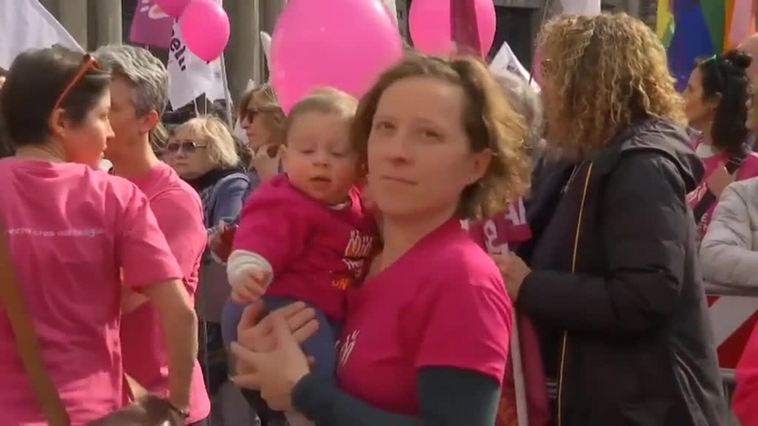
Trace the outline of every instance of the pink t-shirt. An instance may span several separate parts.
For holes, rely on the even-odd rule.
[[[350,202],[340,207],[330,207],[311,198],[291,185],[286,175],[280,175],[263,184],[250,197],[243,210],[239,227],[234,238],[233,250],[246,250],[262,256],[270,263],[274,272],[274,278],[265,295],[292,298],[308,302],[320,308],[332,319],[340,321],[344,318],[346,291],[364,276],[366,258],[372,254],[376,240],[376,226],[372,217],[366,213],[359,192],[355,190],[350,191]]]
[[[202,205],[199,197],[195,191],[179,177],[171,167],[161,162],[146,175],[130,179],[147,196],[150,206],[182,272],[183,280],[192,300],[197,289],[200,261],[207,242],[207,232],[204,226]],[[149,304],[145,304],[122,317],[121,334],[123,348],[124,368],[137,382],[153,393],[168,397],[168,361],[160,321],[156,312]],[[204,420],[210,414],[210,404],[199,363],[196,361],[193,373],[189,422]]]
[[[369,278],[349,294],[348,313],[338,359],[338,376],[340,387],[351,395],[379,408],[401,414],[418,415],[417,375],[420,368],[438,366],[466,369],[483,373],[502,383],[507,361],[512,320],[512,308],[497,267],[488,255],[474,243],[456,220],[451,220],[425,237],[403,256],[379,274]]]
[[[7,158],[0,161],[0,218],[5,224],[17,277],[39,338],[45,364],[59,392],[74,425],[88,423],[120,407],[122,403],[122,362],[119,329],[121,284],[118,271],[123,271],[124,284],[137,291],[147,285],[181,277],[181,273],[144,195],[130,182],[83,165]],[[19,358],[8,320],[0,306],[0,425],[46,424]]]
[[[719,167],[724,167],[726,163],[729,159],[729,155],[725,153],[713,153],[710,147],[695,141],[694,146],[704,165],[704,177],[697,188],[687,195],[687,201],[689,206],[694,209],[702,199],[708,193],[707,178]],[[743,162],[737,172],[736,176],[736,180],[743,180],[752,178],[758,176],[758,154],[751,152]],[[698,224],[698,235],[699,239],[703,239],[714,213],[717,203],[714,203],[704,214]]]

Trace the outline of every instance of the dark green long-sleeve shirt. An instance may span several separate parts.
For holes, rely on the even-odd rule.
[[[312,375],[305,376],[296,386],[293,392],[293,401],[296,409],[321,426],[461,426],[492,426],[495,421],[500,395],[500,384],[490,376],[470,370],[448,367],[427,367],[420,370],[417,383],[420,409],[418,417],[395,414],[372,406],[338,389],[335,384]]]

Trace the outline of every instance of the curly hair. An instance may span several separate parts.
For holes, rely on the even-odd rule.
[[[746,72],[752,61],[750,55],[738,50],[732,50],[709,58],[698,63],[697,67],[701,74],[702,78],[703,98],[708,99],[719,98],[710,132],[714,147],[731,154],[736,154],[743,150],[748,131],[746,127],[747,111],[747,101],[749,97],[749,88],[750,84]]]
[[[548,22],[540,34],[538,44],[543,57],[542,68],[548,123],[548,143],[568,155],[584,157],[607,145],[617,133],[637,120],[655,117],[681,124],[686,124],[682,99],[675,89],[674,80],[668,70],[665,49],[653,31],[639,20],[622,13],[591,16],[562,15]]]
[[[483,63],[473,58],[459,58],[445,59],[410,53],[400,62],[383,73],[375,84],[360,101],[352,127],[352,137],[354,145],[365,161],[367,152],[367,145],[378,104],[385,90],[400,80],[415,77],[430,77],[456,85],[464,90],[466,103],[462,124],[472,152],[492,151],[493,157],[488,169],[480,180],[464,189],[459,200],[458,215],[466,219],[487,217],[505,210],[511,201],[525,193],[529,184],[530,168],[525,146],[526,127],[524,118],[516,112]]]

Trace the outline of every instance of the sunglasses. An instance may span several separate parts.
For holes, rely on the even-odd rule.
[[[94,57],[87,53],[83,57],[83,61],[77,72],[61,93],[53,107],[53,111],[61,107],[62,104],[66,97],[71,91],[82,79],[90,69],[101,69]]]
[[[258,115],[262,112],[260,109],[256,108],[247,108],[242,114],[242,120],[248,123],[252,123]]]
[[[198,143],[194,141],[186,141],[182,142],[171,142],[166,145],[166,152],[173,154],[179,153],[180,149],[183,153],[192,154],[198,150],[196,149],[206,148],[207,145]]]

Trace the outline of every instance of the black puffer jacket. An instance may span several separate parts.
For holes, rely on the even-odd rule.
[[[567,173],[552,173],[552,185],[537,189],[537,198],[558,200],[555,205],[541,204],[550,214],[529,253],[532,269],[519,294],[517,307],[531,316],[544,334],[558,336],[554,350],[558,366],[554,371],[559,379],[558,424],[566,426],[678,425],[718,426],[725,423],[726,406],[722,395],[714,345],[697,258],[692,214],[685,203],[685,194],[695,188],[703,172],[702,165],[690,147],[686,130],[664,121],[650,120],[638,123],[620,134],[609,146],[578,166],[570,178]],[[532,211],[530,216],[539,217],[541,213]]]

